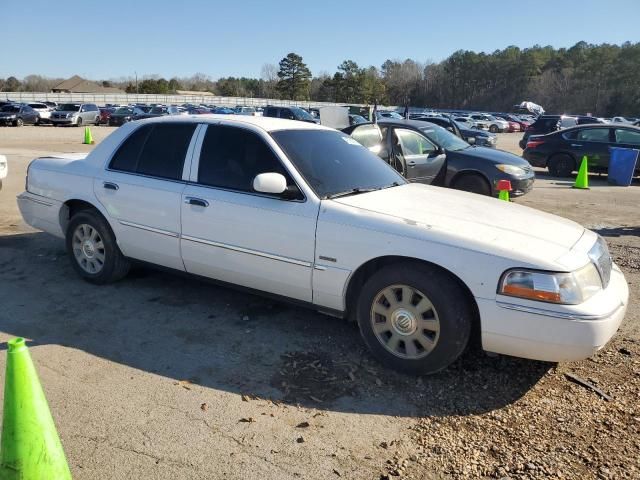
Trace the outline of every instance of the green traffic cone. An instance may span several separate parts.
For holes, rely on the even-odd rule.
[[[3,421],[0,448],[0,480],[71,480],[71,474],[43,391],[24,339],[16,338],[8,342],[4,398]]]
[[[499,200],[510,201],[510,195],[508,190],[500,190],[499,193]]]
[[[83,143],[86,144],[94,144],[94,142],[92,138],[92,135],[89,127],[85,127],[84,135],[84,139]]]
[[[582,159],[582,160],[576,180],[574,184],[573,188],[580,189],[589,189],[588,180],[588,160],[586,154]]]

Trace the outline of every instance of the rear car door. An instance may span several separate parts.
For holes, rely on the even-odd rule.
[[[432,183],[444,165],[444,155],[438,155],[438,148],[423,135],[415,131],[398,127],[390,129],[392,150],[391,154],[393,162],[398,165],[393,167],[397,169],[399,165],[404,170],[400,172],[410,181],[429,184]]]
[[[604,127],[577,129],[570,139],[570,146],[573,153],[577,160],[576,168],[578,168],[583,157],[586,156],[588,160],[588,166],[590,170],[607,169],[608,167],[610,155],[609,150],[609,145],[611,142],[611,128]]]
[[[315,246],[315,227],[320,204],[317,200],[298,195],[293,198],[263,194],[253,190],[253,180],[259,173],[274,172],[284,175],[288,186],[300,190],[279,158],[278,147],[268,134],[239,126],[210,124],[203,128],[191,169],[190,182],[184,190],[181,204],[182,218],[181,252],[185,267],[188,272],[251,288],[308,302],[312,301],[312,276]]]
[[[126,256],[175,269],[184,270],[180,252],[180,204],[188,173],[184,172],[185,159],[191,156],[197,124],[182,122],[146,124],[136,128],[119,147],[108,161],[105,170],[94,181],[94,192],[112,219],[112,223],[120,247]]]

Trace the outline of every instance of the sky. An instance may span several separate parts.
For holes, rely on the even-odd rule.
[[[215,79],[226,76],[259,77],[263,63],[277,64],[289,51],[301,55],[314,75],[333,72],[344,59],[352,59],[361,66],[379,66],[387,59],[413,59],[419,61],[441,61],[458,49],[490,52],[512,45],[525,48],[536,44],[569,47],[582,40],[592,43],[640,42],[640,0],[546,0],[503,2],[468,0],[319,0],[248,0],[220,1],[111,0],[101,1],[51,0],[0,1],[0,16],[4,41],[0,46],[0,78],[12,75],[21,78],[29,74],[66,78],[75,74],[97,80],[158,74],[167,78],[202,73]]]

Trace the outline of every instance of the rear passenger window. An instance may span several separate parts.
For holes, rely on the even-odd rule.
[[[176,180],[181,179],[184,162],[187,150],[196,126],[195,124],[154,124],[144,126],[135,130],[125,141],[113,156],[109,169],[134,173]]]
[[[124,142],[119,148],[114,155],[109,166],[110,169],[115,170],[135,173],[137,168],[138,158],[149,134],[153,128],[153,125],[146,125],[135,130]]]
[[[138,162],[137,173],[157,177],[177,180],[182,177],[183,166],[187,150],[196,126],[193,122],[183,124],[155,124],[143,148]]]
[[[605,143],[609,142],[609,128],[595,128],[591,129],[579,130],[575,138],[579,141],[604,142]]]
[[[273,172],[280,173],[286,177],[288,186],[294,184],[276,156],[266,143],[256,134],[246,129],[223,126],[210,126],[207,129],[203,142],[201,150],[198,171],[198,183],[210,186],[246,192],[253,192],[253,179],[260,173]]]

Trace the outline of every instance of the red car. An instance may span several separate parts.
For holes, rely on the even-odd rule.
[[[100,113],[99,118],[99,124],[105,124],[105,125],[109,123],[109,119],[111,115],[115,110],[115,108],[109,107],[105,107],[103,108],[99,108]]]

